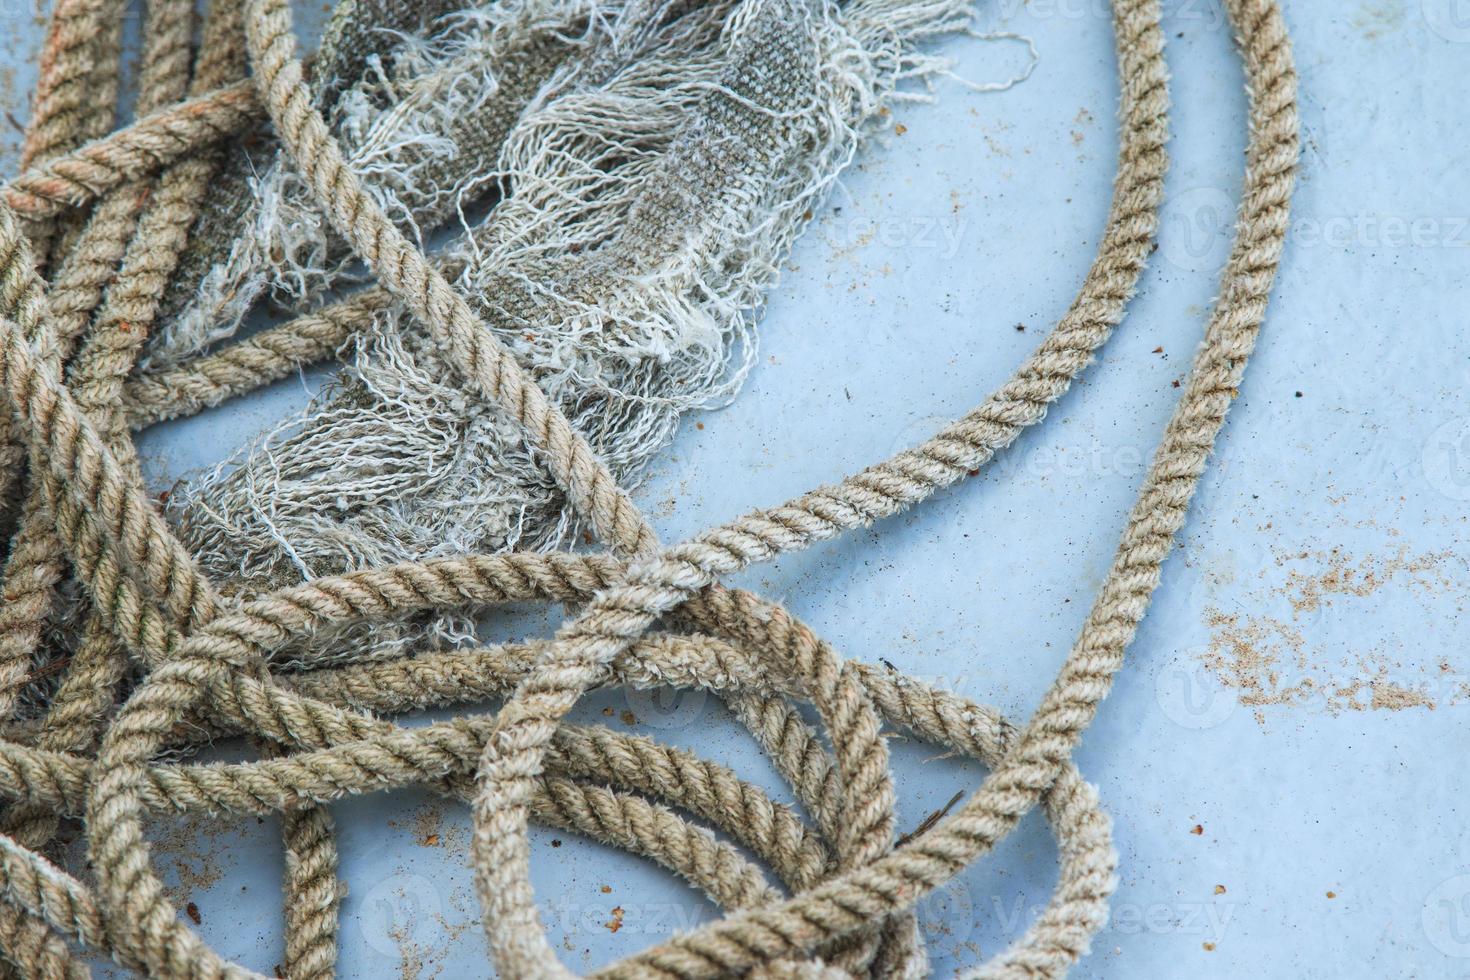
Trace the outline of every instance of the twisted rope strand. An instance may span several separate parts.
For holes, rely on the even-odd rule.
[[[122,183],[155,173],[164,167],[207,146],[216,145],[245,130],[260,117],[255,91],[249,82],[240,82],[190,99],[151,114],[122,129],[36,167],[0,188],[0,194],[7,206],[30,220],[49,217],[87,204]]]

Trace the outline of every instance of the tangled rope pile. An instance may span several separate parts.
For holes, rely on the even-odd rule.
[[[340,888],[327,801],[417,783],[473,806],[473,867],[495,965],[505,976],[566,976],[540,926],[529,881],[528,821],[567,828],[655,860],[726,908],[729,915],[599,971],[606,976],[710,977],[746,973],[767,977],[923,976],[928,970],[914,903],[980,858],[1039,804],[1058,838],[1061,872],[1049,905],[1017,942],[977,971],[984,977],[1060,976],[1106,920],[1115,864],[1106,816],[1069,757],[1121,666],[1251,353],[1283,247],[1297,155],[1296,80],[1276,0],[1223,0],[1238,34],[1250,97],[1250,139],[1238,230],[1203,342],[1083,631],[1031,720],[1016,727],[989,708],[840,655],[779,605],[719,583],[725,575],[900,512],[983,467],[1058,400],[1121,320],[1153,244],[1166,164],[1167,96],[1158,0],[1114,0],[1123,129],[1112,211],[1096,258],[1070,311],[1003,387],[933,438],[838,483],[665,546],[586,439],[349,166],[306,81],[285,0],[214,0],[196,59],[190,57],[191,2],[150,1],[136,124],[114,133],[105,95],[118,84],[117,2],[58,0],[22,165],[0,205],[0,381],[12,410],[0,417],[1,483],[13,526],[0,620],[0,792],[8,801],[0,843],[0,954],[25,977],[86,976],[79,950],[158,976],[256,976],[216,955],[171,905],[151,864],[143,820],[155,812],[285,813],[287,974],[296,979],[333,974]],[[610,552],[471,555],[372,567],[241,599],[205,574],[142,486],[129,429],[217,404],[330,353],[390,298],[403,305],[471,394],[512,416],[562,493]],[[216,351],[139,375],[134,366],[218,167],[217,145],[264,112],[301,181],[379,287]],[[603,685],[693,687],[719,693],[768,752],[811,822],[722,766],[639,737],[563,721],[585,691]],[[550,641],[284,664],[281,650],[344,625],[523,601],[570,603],[579,611]],[[927,832],[897,844],[884,723],[982,761],[991,773],[962,806]],[[42,855],[61,818],[81,818],[94,882],[88,885]],[[261,749],[259,761],[200,765],[159,758],[208,738],[244,735]],[[379,716],[502,698],[494,713],[405,728]],[[44,678],[35,662],[57,617],[77,621],[76,643]],[[813,706],[826,737],[808,726],[795,703]]]

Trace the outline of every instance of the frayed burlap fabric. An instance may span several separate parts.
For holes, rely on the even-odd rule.
[[[625,487],[669,441],[683,412],[731,398],[753,356],[755,316],[791,242],[900,81],[944,66],[917,46],[926,35],[963,25],[968,12],[957,0],[856,0],[841,9],[810,2],[687,5],[683,0],[639,0],[595,9],[573,3],[528,0],[440,19],[428,40],[399,43],[356,83],[338,83],[323,117],[353,169],[399,230],[418,241],[448,218],[461,231],[435,258],[495,338],[524,366]],[[251,594],[356,568],[470,552],[539,549],[575,540],[585,528],[514,419],[495,403],[466,396],[439,347],[401,301],[381,304],[350,340],[351,367],[317,404],[213,472],[176,490],[170,504],[192,554],[217,578],[246,572],[239,585]],[[249,226],[228,259],[210,271],[189,308],[161,335],[148,366],[161,366],[219,336],[263,293],[301,304],[350,274],[342,262],[353,255],[293,166],[283,159],[257,181]],[[473,623],[463,614],[351,630],[355,643],[387,656],[473,637]],[[297,661],[318,663],[345,644],[334,634],[290,653]],[[467,204],[489,193],[497,199],[487,219],[461,222]]]
[[[285,972],[299,979],[333,975],[341,888],[329,802],[419,784],[472,807],[474,871],[496,971],[505,976],[567,976],[538,923],[525,831],[530,820],[581,833],[663,864],[727,910],[726,916],[598,971],[612,977],[919,977],[928,969],[914,904],[979,859],[1038,805],[1059,841],[1060,869],[1052,900],[1023,936],[975,971],[986,978],[1062,976],[1104,923],[1116,865],[1107,817],[1069,758],[1121,667],[1252,351],[1281,254],[1297,157],[1296,80],[1276,0],[1223,0],[1238,33],[1250,94],[1250,136],[1237,235],[1205,335],[1083,632],[1031,720],[1016,726],[984,706],[842,655],[777,604],[719,583],[727,574],[900,512],[983,468],[1060,398],[1121,321],[1153,244],[1166,164],[1166,76],[1157,0],[1114,0],[1123,130],[1112,208],[1096,259],[1068,313],[1002,388],[929,440],[842,481],[666,546],[625,491],[685,408],[730,394],[757,310],[793,237],[884,101],[941,65],[920,44],[966,22],[955,4],[746,0],[740,3],[508,3],[465,11],[380,0],[345,0],[309,72],[298,56],[286,0],[214,0],[194,51],[188,0],[149,2],[136,124],[116,132],[77,93],[116,77],[115,0],[62,0],[57,6],[21,173],[0,195],[0,438],[9,540],[0,610],[0,956],[22,976],[84,977],[88,955],[167,978],[256,975],[219,957],[170,904],[152,864],[145,823],[150,812],[284,813]],[[191,488],[168,516],[141,483],[129,431],[251,390],[348,345],[351,366],[338,387],[293,428]],[[789,783],[800,809],[780,803],[724,766],[631,734],[563,720],[585,691],[605,685],[696,687],[724,697]],[[897,840],[885,725],[981,760],[991,773],[946,819],[912,839]],[[502,603],[567,603],[573,616],[549,641],[480,646],[467,629]],[[265,300],[316,307],[240,341],[229,339],[247,309]],[[62,868],[47,849],[59,819],[80,820],[89,868]],[[256,761],[192,764],[190,749],[221,736],[245,738]],[[488,701],[497,709],[406,728],[392,714]],[[575,530],[606,552],[553,550]],[[245,477],[265,459],[279,476],[265,490]],[[449,225],[448,246],[426,254],[431,231]],[[364,275],[374,281],[341,299],[328,295]]]

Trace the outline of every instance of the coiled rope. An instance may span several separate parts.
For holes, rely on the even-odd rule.
[[[921,976],[927,967],[913,905],[987,852],[1037,804],[1059,841],[1061,873],[1047,909],[1013,946],[978,969],[984,977],[1061,976],[1105,921],[1115,866],[1106,816],[1069,758],[1122,664],[1256,341],[1283,246],[1297,156],[1296,77],[1276,0],[1223,0],[1239,38],[1250,98],[1250,136],[1237,234],[1204,339],[1083,631],[1031,720],[1015,727],[990,708],[842,656],[778,604],[719,584],[723,576],[900,512],[982,468],[1059,399],[1121,320],[1153,244],[1166,166],[1167,96],[1158,0],[1114,0],[1123,130],[1111,213],[1095,260],[1070,310],[1005,386],[928,441],[841,481],[666,547],[605,466],[427,258],[396,229],[347,166],[304,81],[285,0],[216,0],[191,71],[186,0],[150,1],[139,122],[110,136],[78,92],[115,59],[113,0],[59,2],[22,175],[4,188],[0,216],[0,384],[12,408],[0,426],[14,526],[0,609],[0,709],[11,717],[67,574],[85,587],[87,625],[39,724],[11,723],[0,732],[0,794],[10,800],[0,841],[0,953],[25,976],[85,976],[78,949],[157,976],[256,976],[214,953],[172,908],[152,867],[143,822],[150,810],[287,814],[286,971],[294,978],[333,974],[339,894],[331,823],[320,803],[417,783],[472,805],[472,861],[495,965],[505,976],[567,976],[541,930],[529,881],[528,820],[571,829],[660,862],[729,910],[725,917],[599,971],[603,976]],[[319,579],[240,604],[224,600],[159,515],[138,474],[128,429],[218,404],[329,352],[392,300],[404,304],[432,334],[471,391],[507,409],[610,553],[505,554],[403,564]],[[378,278],[379,287],[158,376],[126,379],[209,183],[216,143],[263,112],[328,217]],[[563,721],[584,693],[597,686],[669,684],[718,692],[769,753],[814,825],[722,766],[632,735]],[[549,640],[288,673],[272,657],[294,640],[343,622],[524,601],[573,603],[580,611]],[[927,832],[898,844],[884,722],[980,760],[991,773],[963,805]],[[204,765],[156,762],[161,751],[221,735],[246,735],[262,748],[258,762]],[[83,884],[40,853],[61,816],[82,818],[95,885]],[[496,713],[406,729],[376,715],[504,698]],[[775,872],[779,886],[745,855],[676,811],[718,828]],[[827,738],[808,727],[793,703],[812,704]],[[254,77],[240,84],[243,33]],[[142,678],[113,709],[129,670]]]

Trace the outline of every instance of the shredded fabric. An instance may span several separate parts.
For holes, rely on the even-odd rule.
[[[328,120],[379,205],[413,241],[487,187],[496,188],[498,203],[436,256],[462,295],[626,487],[632,486],[690,409],[717,407],[734,394],[752,361],[757,312],[792,241],[902,81],[932,74],[948,62],[919,52],[918,42],[968,23],[966,0],[860,0],[841,9],[817,3],[709,4],[637,0],[620,7],[534,0],[447,17],[432,40],[407,39],[383,54],[386,64],[343,92]],[[212,574],[243,576],[257,591],[382,563],[561,545],[584,530],[512,417],[451,383],[452,371],[401,304],[393,304],[351,342],[351,367],[307,413],[174,494],[171,502],[191,551]],[[226,263],[214,269],[162,350],[186,354],[220,334],[188,327],[195,320],[232,328],[239,315],[221,316],[217,294],[244,310],[263,289],[298,302],[341,280],[347,255],[304,183],[284,161],[256,183],[255,218]],[[436,624],[432,641],[463,640],[473,629],[462,615]],[[381,636],[375,646],[387,655],[401,646]]]
[[[666,546],[626,492],[689,411],[733,398],[754,353],[756,320],[791,245],[886,106],[952,70],[937,40],[970,30],[961,0],[622,0],[518,0],[477,7],[447,0],[341,0],[313,59],[300,59],[287,0],[213,0],[196,40],[192,0],[148,0],[134,124],[118,129],[105,93],[117,88],[125,0],[56,0],[19,175],[0,190],[0,472],[0,518],[8,543],[0,587],[0,958],[26,976],[85,977],[88,956],[166,978],[260,976],[217,955],[167,897],[146,841],[150,813],[282,814],[286,927],[280,967],[293,979],[334,975],[343,892],[329,803],[351,795],[421,785],[472,808],[471,863],[496,972],[509,977],[569,977],[542,929],[529,876],[529,821],[577,832],[659,863],[727,912],[597,972],[613,977],[922,977],[929,969],[915,905],[982,857],[1036,807],[1057,836],[1060,868],[1053,898],[1025,932],[973,976],[1061,977],[1104,925],[1117,867],[1107,816],[1070,757],[1123,662],[1248,362],[1281,256],[1298,151],[1295,72],[1276,0],[1222,0],[1238,32],[1251,107],[1240,222],[1215,309],[1092,613],[1041,706],[1025,724],[892,670],[842,656],[778,604],[720,582],[741,569],[895,515],[981,470],[1060,399],[1121,321],[1152,248],[1166,171],[1167,81],[1158,0],[1114,0],[1122,130],[1113,205],[1095,260],[1070,310],[1001,389],[927,441],[833,484]],[[212,407],[335,354],[343,372],[308,409],[162,502],[144,487],[131,432]],[[799,808],[780,803],[724,766],[622,731],[564,720],[589,689],[691,687],[721,696],[787,779]],[[910,835],[898,836],[886,730],[902,730],[985,764],[987,779]],[[476,633],[499,605],[557,603],[574,611],[551,640],[486,645]],[[62,820],[80,822],[87,867],[64,867],[52,847]],[[216,739],[244,739],[251,761],[199,764],[193,753]],[[399,725],[392,716],[454,706],[467,712],[434,724]],[[246,318],[264,307],[291,310],[290,320],[250,332]]]

